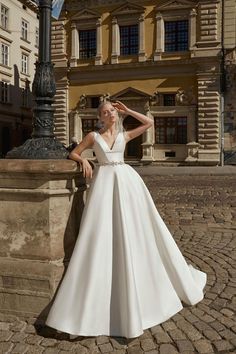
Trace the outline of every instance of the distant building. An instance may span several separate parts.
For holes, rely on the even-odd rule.
[[[0,0],[0,9],[1,13],[0,24],[0,115],[0,157],[4,157],[6,153],[14,147],[22,144],[30,136],[32,128],[32,82],[34,77],[35,67],[34,65],[37,59],[39,40],[39,23],[37,13],[37,6],[34,1],[26,0]]]

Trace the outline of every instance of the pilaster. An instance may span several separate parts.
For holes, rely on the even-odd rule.
[[[102,65],[102,32],[101,23],[101,19],[99,18],[96,23],[96,44],[97,50],[95,60],[95,65]]]
[[[119,49],[118,47],[119,43],[119,32],[118,23],[116,17],[113,17],[112,22],[112,47],[111,62],[112,64],[116,64],[118,63]]]
[[[157,13],[156,16],[156,49],[154,55],[154,61],[162,60],[161,59],[162,54],[164,51],[164,21],[161,13]]]
[[[210,163],[215,163],[219,162],[220,140],[220,97],[219,93],[220,89],[220,78],[218,74],[209,73],[205,68],[205,72],[198,72],[197,76],[198,86],[198,141],[200,145],[199,154],[199,161],[207,161]]]
[[[145,47],[145,29],[144,14],[142,14],[139,19],[139,49],[138,58],[139,62],[143,62],[146,61],[147,56],[146,58]]]

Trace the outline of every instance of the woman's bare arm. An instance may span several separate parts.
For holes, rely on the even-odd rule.
[[[142,123],[140,126],[131,130],[126,132],[126,141],[127,141],[131,140],[140,135],[143,133],[154,124],[153,120],[145,115],[130,109],[124,105],[124,104],[119,101],[116,102],[112,104],[117,110],[119,112],[123,114],[129,115],[135,118]]]
[[[81,155],[82,152],[87,149],[92,147],[94,142],[94,134],[91,132],[84,137],[84,139],[70,152],[69,157],[69,158],[77,162],[79,162],[82,167],[84,177],[92,178],[92,168],[90,164],[86,158],[82,158]]]

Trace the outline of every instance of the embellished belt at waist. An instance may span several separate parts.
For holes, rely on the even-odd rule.
[[[99,163],[98,166],[109,166],[109,165],[113,166],[125,164],[125,162],[123,161],[111,161],[107,162]]]

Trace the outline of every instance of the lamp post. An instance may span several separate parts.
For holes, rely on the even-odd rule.
[[[36,69],[32,89],[35,99],[36,105],[33,111],[33,127],[32,138],[27,140],[23,145],[15,148],[7,153],[7,158],[22,159],[65,159],[68,155],[68,151],[62,143],[58,141],[54,134],[54,109],[52,106],[54,99],[53,98],[56,92],[56,87],[53,69],[53,65],[51,61],[51,22],[52,0],[39,0],[39,59],[36,63]]]

